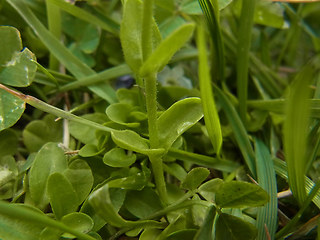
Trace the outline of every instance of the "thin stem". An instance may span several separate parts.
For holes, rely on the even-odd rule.
[[[153,0],[144,0],[143,9],[143,17],[142,36],[142,43],[143,57],[144,61],[151,55],[152,51],[152,27],[153,7]]]
[[[43,111],[54,115],[58,117],[66,119],[86,125],[96,129],[108,132],[115,130],[92,121],[83,118],[70,113],[70,112],[65,111],[48,104],[34,97],[29,95],[25,95],[14,90],[10,89],[5,86],[1,84],[0,83],[0,88],[4,90],[21,99],[30,105],[38,109]]]

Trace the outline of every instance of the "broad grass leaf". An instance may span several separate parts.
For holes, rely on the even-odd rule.
[[[265,204],[269,201],[269,197],[267,192],[257,185],[251,183],[236,181],[229,182],[225,182],[221,185],[217,191],[215,200],[217,205],[222,208],[235,208],[250,207],[254,207],[261,206]]]
[[[2,89],[0,89],[0,131],[1,131],[12,126],[13,125],[19,120],[23,113],[25,109],[25,102],[19,98],[13,95]]]
[[[22,48],[22,43],[20,33],[16,28],[9,26],[0,26],[0,48],[1,52],[0,59],[0,72],[3,68],[5,64],[6,65],[11,60],[14,53],[19,52]]]
[[[27,148],[29,152],[37,152],[42,146],[48,142],[61,142],[62,140],[62,121],[55,121],[55,116],[51,115],[47,115],[41,120],[35,120],[30,122],[24,129],[22,133],[23,141],[24,144]]]
[[[65,175],[72,185],[76,193],[76,198],[73,200],[79,205],[86,199],[91,191],[93,184],[94,180],[93,175],[91,169],[85,160],[77,159],[70,163],[68,167],[63,173],[64,177]]]
[[[181,184],[181,187],[188,190],[194,190],[209,176],[210,172],[208,169],[200,167],[196,168],[194,168],[189,172],[184,180]]]
[[[78,231],[83,233],[87,233],[91,231],[94,225],[94,223],[92,219],[87,215],[83,213],[77,212],[73,212],[62,217],[61,221],[66,225]],[[64,233],[62,236],[65,238],[74,238],[76,237],[68,233]]]
[[[208,208],[207,213],[207,214],[202,225],[195,235],[194,240],[214,240],[213,231],[214,221],[216,214],[216,210],[215,206],[212,205],[212,206]]]
[[[134,154],[129,155],[123,150],[125,149],[117,148],[112,148],[111,150],[104,154],[103,161],[106,165],[113,167],[127,167],[133,164],[136,160],[136,155]]]
[[[248,240],[252,240],[256,239],[257,234],[257,230],[254,225],[239,218],[228,214],[224,213],[220,214],[218,219],[216,223],[216,236],[215,240],[244,240],[244,239]]]
[[[51,174],[48,179],[47,187],[47,191],[51,206],[54,214],[57,219],[60,219],[65,215],[73,212],[77,210],[78,204],[77,199],[77,195],[71,183],[63,174],[57,172],[52,174]]]
[[[162,209],[162,206],[159,197],[153,189],[147,187],[139,191],[128,191],[126,199],[124,205],[129,212],[140,219],[145,218]]]
[[[199,81],[202,107],[203,109],[205,124],[206,129],[207,127],[209,137],[216,153],[219,155],[222,145],[222,134],[220,122],[217,108],[215,103],[211,81],[210,69],[209,68],[207,54],[205,36],[205,32],[202,24],[198,27],[197,38],[197,43],[199,51],[199,56],[198,54],[199,62],[199,70],[198,68]]]
[[[140,75],[143,77],[160,72],[171,59],[174,54],[182,47],[186,44],[186,43],[191,37],[193,33],[194,28],[194,24],[189,23],[183,25],[173,32],[166,38],[162,41],[149,57],[144,62],[140,70]]]
[[[121,22],[120,31],[120,39],[126,62],[130,67],[135,74],[138,74],[144,60],[143,58],[142,43],[142,29],[143,5],[142,1],[138,0],[126,0],[124,4],[123,11],[123,17]],[[154,20],[152,22],[152,48],[155,49],[161,41],[161,36],[158,28]]]
[[[8,155],[13,155],[17,152],[18,148],[18,145],[19,141],[18,136],[14,130],[10,129],[6,129],[0,132],[0,157]]]
[[[26,221],[18,218],[14,216],[4,215],[0,213],[0,238],[4,240],[22,240],[20,239],[27,240],[32,240],[39,239],[40,234],[44,227],[39,224],[32,221]],[[32,210],[38,214],[42,214],[44,215],[41,211],[35,208],[28,205],[16,204],[12,204],[11,206],[18,209],[22,208],[23,209],[27,208],[28,210]]]
[[[32,82],[35,76],[37,70],[37,66],[35,62],[36,60],[35,56],[29,49],[25,48],[22,52],[20,52],[13,54],[11,61],[6,64],[4,69],[0,72],[0,82],[11,86],[20,87],[24,87],[29,86]]]
[[[40,150],[37,154],[31,167],[29,174],[29,189],[31,197],[37,206],[42,209],[50,202],[47,195],[47,182],[50,175],[56,172],[62,173],[67,167],[67,161],[63,150],[59,147],[57,143],[46,143]]]
[[[120,147],[129,150],[137,152],[148,155],[151,154],[162,154],[164,151],[164,149],[150,149],[149,144],[147,139],[141,137],[140,135],[133,131],[129,130],[124,130],[122,131],[112,131],[111,134],[113,141]]]
[[[300,71],[289,88],[290,92],[287,100],[285,112],[286,116],[284,124],[284,149],[288,170],[288,177],[290,189],[300,205],[302,205],[307,196],[305,188],[305,181],[306,167],[308,163],[307,151],[308,147],[307,143],[310,112],[310,103],[308,99],[310,95],[310,91],[309,84],[313,78],[316,70],[313,68],[312,64],[308,64]]]
[[[157,121],[159,134],[159,138],[160,146],[167,150],[171,147],[175,140],[191,127],[199,121],[203,116],[201,101],[199,98],[187,98],[177,102],[164,112],[160,116]]]
[[[277,218],[278,208],[277,189],[277,185],[276,176],[271,155],[268,149],[264,143],[260,139],[256,138],[255,143],[256,156],[257,168],[257,173],[259,186],[260,186],[267,191],[270,197],[270,201],[266,205],[259,208],[257,216],[257,221],[256,225],[258,230],[258,239],[267,240],[268,238],[265,232],[265,226],[266,226],[270,235],[271,239],[274,239],[275,233],[277,229],[277,224],[278,220]]]
[[[106,222],[112,226],[119,227],[127,227],[131,225],[129,222],[124,219],[119,215],[117,210],[114,207],[111,201],[111,198],[108,184],[105,184],[105,185],[92,193],[89,198],[89,202],[99,216],[105,220]]]

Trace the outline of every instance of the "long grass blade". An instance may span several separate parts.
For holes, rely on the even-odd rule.
[[[240,116],[245,126],[246,124],[247,102],[248,80],[249,57],[251,42],[251,34],[253,27],[254,19],[254,15],[256,0],[247,0],[242,2],[242,8],[240,18],[240,22],[238,35],[237,60],[236,69],[237,67],[237,90],[239,101],[239,110]]]
[[[313,76],[314,68],[310,65],[306,65],[299,73],[294,80],[293,84],[290,87],[290,92],[286,106],[286,115],[284,125],[284,146],[285,156],[288,168],[289,185],[294,196],[296,198],[300,205],[302,205],[306,197],[305,184],[304,178],[306,173],[307,157],[307,144],[308,130],[310,111],[309,103],[307,100],[310,94],[309,83]]]
[[[250,171],[254,178],[256,178],[256,174],[255,155],[247,133],[245,128],[238,114],[230,101],[227,97],[218,87],[214,86],[214,90],[219,100],[219,102],[227,117],[234,134],[236,140],[245,161]]]
[[[262,240],[268,240],[267,235],[265,231],[265,225],[267,228],[271,239],[274,239],[277,227],[277,201],[277,187],[276,176],[270,152],[264,143],[260,139],[256,138],[255,143],[256,157],[256,161],[258,182],[261,187],[267,191],[270,197],[270,201],[263,207],[259,208],[257,217],[257,221],[256,225],[258,230],[258,235],[257,239]]]
[[[200,91],[202,102],[203,111],[204,115],[205,125],[208,131],[209,137],[216,153],[219,155],[222,145],[222,135],[220,122],[214,98],[212,89],[211,80],[210,70],[208,64],[207,53],[206,48],[205,33],[203,24],[198,25],[197,39],[197,43],[199,51],[199,66],[198,68]]]
[[[22,17],[29,25],[35,32],[39,38],[58,60],[78,79],[91,75],[95,75],[95,71],[82,62],[76,57],[49,32],[45,27],[37,18],[24,2],[25,1],[13,0],[6,1],[14,8],[15,8]],[[114,90],[109,85],[105,84],[101,84],[97,86],[91,86],[88,88],[99,96],[112,103],[116,101],[116,95]]]

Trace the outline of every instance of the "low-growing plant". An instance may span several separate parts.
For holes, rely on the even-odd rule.
[[[319,3],[301,4],[277,3],[261,0],[109,0],[72,1],[56,0],[37,1],[5,0],[0,3],[0,147],[0,212],[0,238],[8,240],[61,239],[126,239],[177,239],[216,240],[225,239],[285,239],[297,239],[301,236],[314,236],[313,228],[317,225],[320,204],[318,159],[319,135],[319,58],[320,40],[316,32],[320,27],[313,23],[318,20]],[[294,196],[278,200],[277,193],[289,187]]]

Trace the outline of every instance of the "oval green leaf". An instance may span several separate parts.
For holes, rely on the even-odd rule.
[[[16,28],[9,26],[0,26],[0,53],[1,51],[0,58],[0,72],[1,70],[5,64],[11,60],[12,56],[15,52],[19,52],[22,48],[22,46],[21,37],[19,32]]]
[[[146,61],[142,64],[140,71],[140,75],[143,77],[156,73],[162,70],[168,63],[172,57],[179,49],[185,45],[187,41],[191,38],[195,25],[191,23],[183,25],[173,32],[165,39],[163,40]]]
[[[196,168],[194,168],[189,172],[184,180],[181,185],[182,187],[188,190],[194,190],[209,176],[210,172],[208,169],[200,167]]]
[[[134,128],[135,127],[139,127],[140,125],[140,123],[136,122],[132,122],[132,117],[130,116],[133,109],[133,108],[131,105],[123,103],[113,103],[115,104],[111,104],[106,110],[106,113],[107,115],[110,119],[112,121],[119,124]]]
[[[51,174],[48,179],[47,187],[47,191],[51,206],[54,214],[57,219],[61,219],[64,215],[74,212],[77,208],[78,207],[77,200],[76,202],[77,197],[76,193],[71,183],[70,182],[63,174],[57,172],[52,174]]]
[[[269,201],[269,197],[268,193],[259,186],[251,183],[236,181],[232,181],[230,182],[226,182],[222,184],[216,193],[216,203],[219,207],[224,208],[235,208],[250,207],[254,207],[261,206],[265,204]]]
[[[13,95],[2,89],[0,89],[0,131],[1,131],[12,126],[19,120],[23,113],[25,109],[25,102],[19,98]]]
[[[135,154],[127,155],[123,149],[119,148],[113,148],[105,154],[103,158],[103,162],[107,165],[113,167],[127,167],[133,164],[136,160],[136,156]]]
[[[80,232],[84,233],[88,233],[93,227],[94,223],[92,219],[87,215],[83,213],[77,212],[73,212],[62,217],[61,222],[62,222],[66,225]],[[64,233],[63,236],[65,238],[74,238],[76,237],[68,233]]]
[[[164,112],[160,116],[157,121],[159,133],[159,137],[160,147],[167,149],[171,147],[175,140],[187,130],[199,121],[203,116],[201,101],[199,98],[187,98],[177,102]]]

